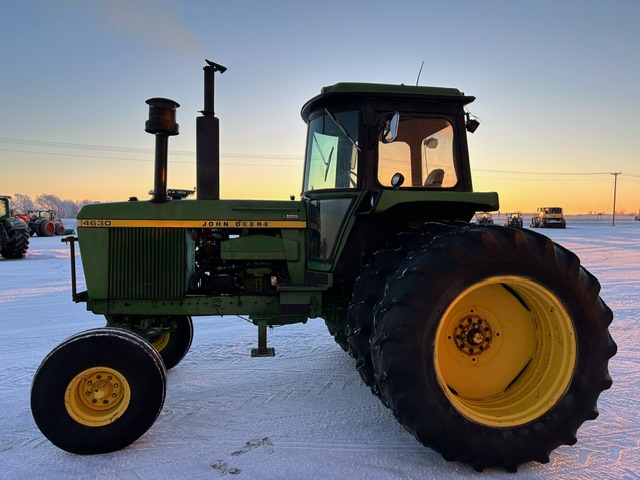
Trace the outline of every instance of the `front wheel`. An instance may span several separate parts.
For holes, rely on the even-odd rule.
[[[181,362],[191,347],[194,331],[192,317],[187,316],[146,317],[140,316],[106,316],[107,327],[121,328],[135,333],[143,338],[153,346],[159,353],[165,365],[166,370],[170,370]]]
[[[531,232],[500,227],[469,226],[433,240],[428,249],[419,253],[391,278],[383,299],[376,307],[372,343],[372,357],[377,381],[383,398],[400,422],[424,444],[441,453],[445,459],[468,463],[478,470],[498,465],[514,472],[518,465],[529,461],[548,462],[548,454],[560,445],[575,443],[577,429],[583,422],[597,417],[597,397],[612,384],[606,365],[617,349],[607,330],[613,314],[599,296],[600,285],[595,278],[581,266],[576,256],[544,236]]]
[[[167,370],[168,370],[178,365],[188,352],[192,343],[194,330],[193,325],[192,318],[188,316],[181,316],[176,319],[176,328],[169,332],[164,332],[150,339],[151,343],[160,354]]]
[[[141,337],[125,330],[110,328],[100,328],[79,333],[69,338],[58,346],[43,360],[34,377],[31,392],[31,408],[34,419],[41,432],[56,446],[71,453],[82,454],[99,454],[118,450],[131,444],[147,431],[156,420],[164,403],[166,384],[166,372],[163,362],[156,350]]]

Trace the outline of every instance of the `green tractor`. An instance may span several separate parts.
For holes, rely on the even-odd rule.
[[[12,217],[9,202],[12,197],[0,194],[0,254],[7,259],[15,259],[24,258],[28,250],[29,244],[29,233],[26,224],[17,218]]]
[[[500,226],[469,223],[476,212],[498,210],[498,194],[473,192],[466,132],[476,130],[478,122],[464,107],[475,99],[451,88],[342,82],[325,88],[303,106],[301,114],[308,127],[301,199],[276,201],[219,199],[219,121],[214,112],[214,77],[227,69],[208,60],[204,68],[205,108],[197,119],[197,199],[167,194],[168,136],[177,135],[176,102],[162,98],[151,98],[145,130],[156,137],[153,197],[149,200],[86,205],[77,216],[77,238],[67,237],[72,252],[79,241],[87,291],[79,292],[72,274],[72,298],[106,319],[106,327],[93,328],[68,338],[45,358],[35,374],[31,394],[32,415],[43,434],[59,448],[82,455],[114,451],[130,445],[150,428],[163,408],[167,370],[177,365],[189,350],[193,334],[192,316],[244,315],[257,326],[256,358],[275,354],[267,341],[267,328],[322,318],[338,344],[352,355],[362,380],[417,440],[451,460],[468,463],[478,470],[496,466],[512,471],[526,461],[548,462],[550,452],[561,444],[574,444],[579,425],[598,416],[596,403],[601,392],[612,385],[607,363],[617,350],[608,330],[613,314],[600,297],[598,280],[581,266],[577,256],[538,233]]]
[[[506,214],[506,218],[504,224],[505,226],[509,226],[515,228],[523,228],[523,217],[521,212],[513,212],[515,213],[510,213]]]

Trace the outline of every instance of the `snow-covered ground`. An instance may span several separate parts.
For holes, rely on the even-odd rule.
[[[219,477],[257,479],[320,479],[514,478],[512,474],[492,469],[480,474],[464,464],[446,462],[436,453],[422,446],[406,432],[361,382],[350,357],[331,339],[322,320],[269,330],[269,344],[277,350],[274,358],[250,358],[250,351],[257,343],[257,328],[236,317],[196,317],[194,344],[184,360],[168,373],[168,393],[160,418],[142,438],[124,450],[104,455],[78,456],[57,449],[40,433],[32,418],[29,403],[32,376],[45,355],[65,338],[84,329],[105,325],[103,320],[71,301],[69,250],[59,237],[46,238],[32,237],[28,256],[24,260],[0,261],[0,478],[15,479],[81,478],[86,479],[214,479]],[[578,433],[578,444],[557,448],[548,465],[528,464],[521,466],[515,478],[533,479],[625,479],[640,478],[640,223],[619,216],[614,227],[609,219],[569,218],[568,229],[541,231],[578,254],[584,265],[601,280],[602,296],[615,313],[611,331],[619,350],[609,364],[614,386],[600,396],[598,420],[585,423]]]

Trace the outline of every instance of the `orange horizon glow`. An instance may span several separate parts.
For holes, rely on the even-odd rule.
[[[566,214],[611,214],[613,207],[613,182],[600,179],[581,182],[535,181],[520,180],[513,181],[484,178],[480,176],[474,182],[474,191],[496,191],[500,196],[500,212],[534,212],[540,206],[561,206]],[[0,194],[13,195],[17,193],[27,195],[33,199],[42,194],[53,194],[64,200],[105,202],[124,201],[134,196],[141,200],[149,199],[148,191],[153,188],[153,167],[147,164],[127,166],[125,175],[116,169],[104,171],[97,180],[94,175],[88,175],[89,181],[79,172],[71,178],[66,172],[55,172],[45,178],[25,178],[10,185],[2,184]],[[282,168],[255,166],[243,168],[223,165],[221,169],[220,192],[221,199],[246,199],[287,200],[292,196],[299,199],[302,181],[302,167]],[[616,196],[616,215],[635,214],[640,207],[640,199],[631,182],[624,182],[624,175],[619,175]],[[196,183],[193,165],[173,165],[169,164],[168,187],[193,189]]]

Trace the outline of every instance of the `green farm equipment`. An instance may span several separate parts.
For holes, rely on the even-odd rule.
[[[106,326],[81,332],[65,340],[46,357],[35,374],[31,394],[31,410],[41,432],[59,448],[82,455],[109,452],[128,446],[149,429],[163,408],[167,370],[177,365],[189,351],[193,333],[192,316],[243,315],[257,325],[257,344],[250,354],[257,357],[275,354],[267,341],[267,327],[323,319],[338,344],[350,353],[365,384],[390,408],[399,422],[421,442],[449,459],[467,463],[478,469],[496,466],[515,471],[524,461],[548,462],[550,452],[560,445],[574,443],[579,425],[598,416],[596,403],[601,392],[612,385],[607,362],[617,351],[607,329],[614,316],[599,296],[599,281],[582,267],[576,255],[536,232],[470,222],[475,213],[498,210],[498,194],[473,192],[466,132],[475,130],[479,123],[464,107],[475,99],[451,88],[342,82],[325,88],[303,106],[301,114],[308,127],[301,198],[278,201],[219,199],[219,121],[214,112],[214,77],[227,69],[208,60],[204,70],[204,108],[197,120],[196,199],[167,194],[168,136],[177,135],[176,102],[162,98],[151,98],[145,130],[156,137],[154,186],[151,200],[85,205],[77,217],[77,236],[64,239],[73,251],[79,241],[86,291],[79,292],[72,272],[72,298],[106,319]]]
[[[21,220],[12,216],[9,204],[11,197],[4,195],[0,195],[0,255],[7,259],[15,259],[24,258],[28,250],[29,242],[29,233],[26,224]]]
[[[515,228],[523,228],[523,217],[521,212],[516,212],[512,213],[507,213],[504,225],[509,226]]]
[[[476,224],[481,225],[493,225],[494,221],[492,215],[489,213],[484,212],[482,213],[476,214]]]

